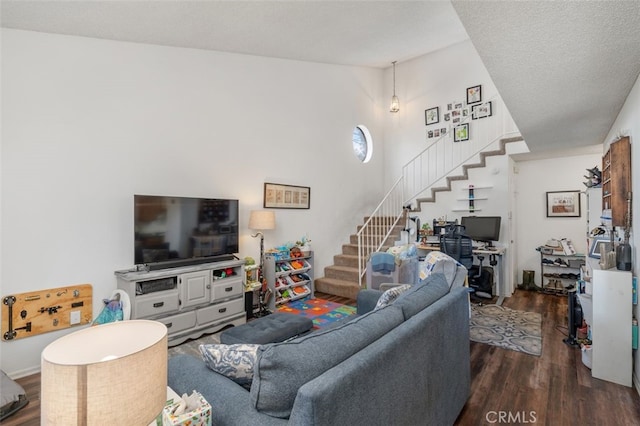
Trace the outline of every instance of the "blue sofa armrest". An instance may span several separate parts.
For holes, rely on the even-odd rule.
[[[376,305],[378,300],[383,292],[379,290],[368,289],[360,290],[357,296],[357,315],[362,315],[373,310]]]
[[[206,367],[205,363],[201,360],[188,355],[176,355],[168,360],[168,385],[179,395],[190,394],[195,390],[202,394],[212,408],[212,424],[217,425],[282,425],[287,424],[288,420],[272,417],[258,412],[252,404],[249,391],[226,377],[215,372]]]

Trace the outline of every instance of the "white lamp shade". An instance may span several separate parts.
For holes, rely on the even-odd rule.
[[[41,354],[41,425],[88,425],[111,424],[149,425],[161,412],[167,400],[167,359],[168,351],[166,326],[160,322],[144,320],[122,321],[89,327],[62,337],[48,345]]]
[[[397,113],[395,112],[399,112],[399,100],[397,96],[395,95],[393,95],[391,102],[390,108],[390,112]]]
[[[275,214],[273,211],[261,210],[255,210],[250,213],[249,225],[249,229],[260,230],[268,230],[275,229]]]

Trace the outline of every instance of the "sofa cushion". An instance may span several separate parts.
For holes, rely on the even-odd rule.
[[[231,379],[232,380],[242,385],[250,385],[253,379],[254,367],[257,355],[257,351],[260,345],[252,344],[234,344],[230,345],[220,344],[204,344],[199,346],[203,359],[208,368]]]
[[[388,305],[392,303],[403,293],[409,289],[412,286],[408,284],[402,284],[404,285],[395,286],[385,291],[380,297],[375,305],[374,309],[379,309]]]
[[[252,402],[257,410],[274,417],[288,418],[299,388],[309,381],[319,376],[329,369],[337,365],[403,322],[404,318],[402,310],[394,304],[355,318],[337,327],[324,331],[323,330],[285,342],[265,345],[258,350],[258,358],[254,371],[254,377],[251,389]]]
[[[449,285],[443,274],[439,273],[433,273],[423,283],[413,286],[398,297],[392,306],[397,306],[401,308],[403,312],[405,320],[410,318],[417,313],[430,305],[445,295],[449,292]]]

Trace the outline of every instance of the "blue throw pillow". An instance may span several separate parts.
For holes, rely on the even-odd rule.
[[[257,351],[260,345],[254,344],[234,344],[230,345],[220,344],[204,344],[199,346],[204,361],[208,368],[228,378],[245,387],[250,386],[253,379],[254,367],[257,356]]]

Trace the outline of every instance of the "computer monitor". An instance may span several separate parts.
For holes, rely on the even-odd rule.
[[[499,241],[500,233],[501,217],[497,216],[467,216],[461,218],[461,224],[465,229],[465,233],[475,241],[484,242],[491,246],[493,241]]]

